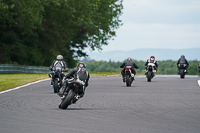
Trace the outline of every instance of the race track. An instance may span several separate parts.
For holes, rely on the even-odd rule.
[[[50,85],[50,81],[45,81],[31,85],[12,91],[0,94],[0,133],[200,133],[200,88],[197,82],[200,77],[186,75],[186,79],[180,79],[179,76],[157,76],[149,83],[144,76],[136,76],[136,79],[131,87],[126,87],[120,77],[91,77],[85,96],[75,104],[70,106],[67,110],[58,109],[58,105],[60,101],[59,96],[53,93],[53,89]]]

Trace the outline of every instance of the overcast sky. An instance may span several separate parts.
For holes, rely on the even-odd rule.
[[[116,37],[114,37],[114,40],[110,40],[108,46],[103,46],[103,52],[118,50],[128,51],[130,50],[146,48],[156,48],[177,49],[196,48],[200,48],[200,0],[124,0],[123,5],[124,7],[122,16],[120,17],[123,23],[123,24],[116,32]]]

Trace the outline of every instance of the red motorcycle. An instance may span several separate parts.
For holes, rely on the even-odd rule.
[[[126,86],[131,86],[131,85],[134,80],[134,76],[136,76],[132,73],[131,68],[133,66],[126,66],[125,71],[125,79],[124,79],[126,83]]]

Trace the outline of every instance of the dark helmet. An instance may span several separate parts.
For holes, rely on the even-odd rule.
[[[132,59],[130,57],[126,60],[128,61],[132,61]]]
[[[79,63],[77,66],[77,68],[86,68],[86,67],[85,63]]]
[[[181,55],[181,58],[185,58],[185,56],[183,55]]]
[[[57,58],[57,60],[62,60],[63,58],[63,56],[62,55],[58,55]]]
[[[152,56],[150,56],[150,59],[155,60],[155,58],[152,54]]]

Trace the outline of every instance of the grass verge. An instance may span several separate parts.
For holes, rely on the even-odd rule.
[[[92,76],[104,76],[117,75],[121,75],[121,73],[119,72],[90,72],[88,73]]]
[[[40,80],[49,78],[48,75],[49,74],[0,74],[0,91],[2,91],[12,88],[26,84],[32,82]]]
[[[2,91],[13,88],[19,86],[29,83],[34,82],[40,80],[49,78],[47,73],[41,74],[0,74],[0,91]],[[120,75],[120,72],[89,72],[91,76],[103,76],[116,75]]]

